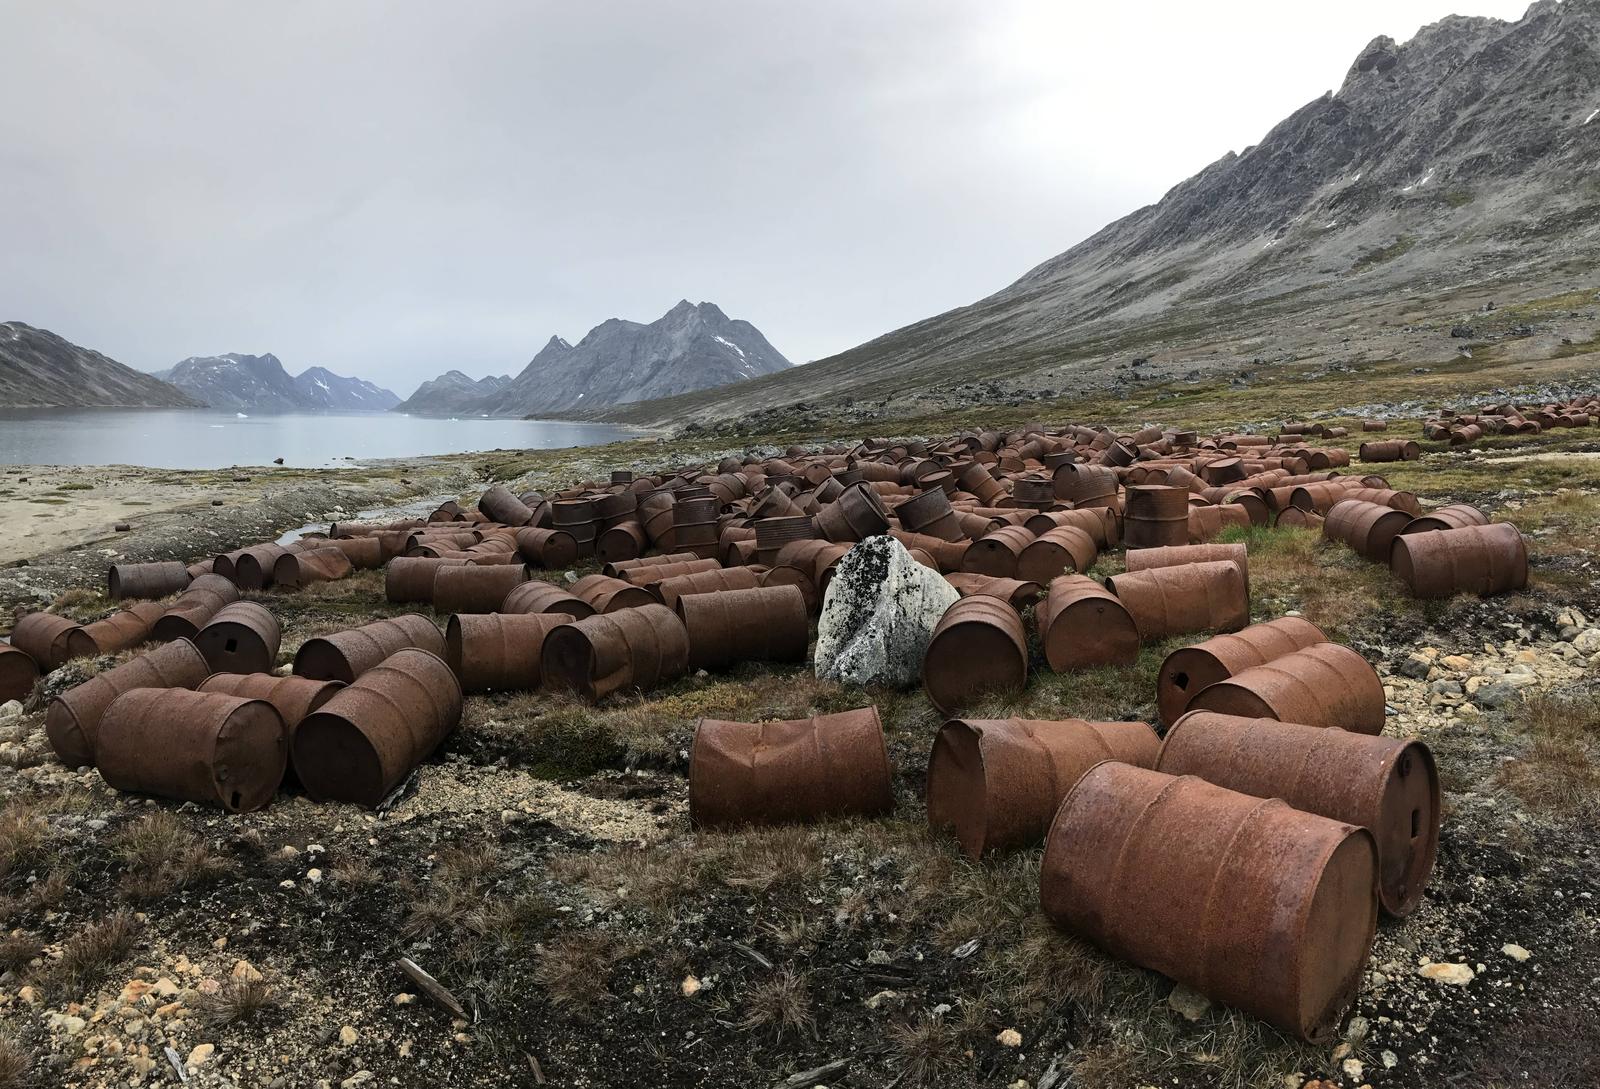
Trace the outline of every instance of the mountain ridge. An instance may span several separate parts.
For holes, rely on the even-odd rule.
[[[18,321],[0,322],[0,406],[15,407],[194,408],[200,404],[173,386],[93,350],[76,345],[53,332]]]
[[[155,372],[155,376],[174,385],[196,401],[212,408],[262,412],[387,411],[401,402],[395,394],[365,380],[338,375],[324,367],[314,366],[292,377],[274,354],[227,353],[222,355],[190,357],[165,370]]]

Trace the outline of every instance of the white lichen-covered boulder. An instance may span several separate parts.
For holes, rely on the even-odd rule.
[[[919,682],[924,657],[938,621],[959,595],[940,573],[916,562],[899,542],[888,536],[874,536],[854,546],[837,565],[820,614],[814,669],[820,679],[859,684],[877,683],[905,688]]]

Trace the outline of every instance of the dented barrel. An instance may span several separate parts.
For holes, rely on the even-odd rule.
[[[495,691],[524,691],[536,689],[542,684],[541,659],[546,636],[555,627],[575,621],[570,614],[559,612],[538,613],[476,614],[453,615],[449,618],[444,639],[445,659],[467,694]]]
[[[1098,554],[1094,539],[1082,529],[1072,526],[1058,526],[1037,536],[1024,547],[1015,566],[1016,578],[1044,586],[1063,573],[1084,573],[1094,566]]]
[[[778,585],[678,596],[675,608],[686,630],[689,647],[688,669],[718,669],[742,661],[804,661],[809,645],[808,607],[800,589],[792,585]]]
[[[1367,830],[1219,787],[1192,776],[1176,777],[1108,760],[1085,773],[1067,794],[1049,830],[1040,876],[1041,906],[1057,925],[1132,963],[1151,969],[1316,1044],[1330,1040],[1358,990],[1374,936],[1378,909],[1375,841]]]
[[[176,688],[136,688],[117,697],[103,713],[96,749],[96,767],[107,784],[117,789],[218,806],[230,812],[246,812],[261,808],[273,798],[284,778],[287,759],[287,732],[280,714],[268,701]]]
[[[280,645],[281,628],[275,615],[258,603],[239,600],[224,607],[196,634],[194,642],[213,672],[242,673],[264,673],[272,671]]]
[[[975,596],[958,599],[945,611],[933,633],[922,666],[922,680],[930,700],[939,711],[948,714],[985,694],[1022,690],[1027,680],[1027,640],[1020,616],[1009,604],[994,597]]]
[[[1206,687],[1191,699],[1187,708],[1252,718],[1268,718],[1322,727],[1334,727],[1374,736],[1383,730],[1386,708],[1382,683],[1373,667],[1357,652],[1339,643],[1321,642],[1248,668]]]
[[[697,829],[816,821],[829,818],[882,816],[893,810],[892,774],[882,728],[875,706],[802,720],[749,723],[702,719],[697,723],[691,753],[689,780],[690,821]]]
[[[1405,583],[1413,596],[1420,598],[1448,597],[1456,593],[1471,593],[1483,596],[1525,588],[1528,577],[1528,561],[1525,541],[1516,527],[1507,522],[1398,536],[1393,542],[1390,558],[1391,571]]]
[[[82,630],[93,646],[95,654],[114,654],[149,641],[152,637],[153,625],[165,614],[166,609],[156,602],[140,601],[101,620],[83,626]]]
[[[356,628],[306,640],[295,654],[293,673],[310,679],[339,681],[348,684],[401,649],[416,647],[443,658],[445,653],[445,640],[432,620],[419,614],[408,614],[399,617],[376,621]]]
[[[1041,842],[1061,801],[1080,776],[1102,760],[1116,760],[1146,768],[1154,767],[1160,743],[1154,730],[1143,722],[1036,721],[1012,718],[1003,720],[950,720],[935,738],[928,767],[926,796],[929,825],[935,832],[952,829],[964,853],[976,860],[989,851],[1005,851]]]
[[[1185,545],[1189,540],[1189,489],[1164,485],[1135,485],[1126,489],[1126,502],[1122,531],[1123,543],[1130,550],[1152,547]]]
[[[1106,582],[1132,616],[1143,641],[1203,631],[1234,631],[1249,624],[1249,597],[1242,570],[1232,561],[1209,561],[1174,567],[1160,567],[1114,575]]]
[[[1051,582],[1045,600],[1036,611],[1041,639],[1047,663],[1052,671],[1065,672],[1109,665],[1133,664],[1139,654],[1140,636],[1133,618],[1120,600],[1094,579],[1080,575],[1060,576]]]
[[[11,645],[25,652],[34,660],[41,672],[48,672],[57,668],[71,658],[95,654],[93,642],[78,623],[68,618],[41,611],[27,614],[17,621],[10,636]]]
[[[595,612],[605,613],[655,603],[657,599],[650,590],[604,574],[593,574],[578,579],[570,585],[572,594],[588,603]]]
[[[1419,903],[1435,862],[1441,815],[1438,775],[1432,755],[1424,742],[1370,736],[1267,719],[1250,719],[1198,711],[1181,717],[1165,736],[1155,768],[1171,775],[1193,775],[1242,794],[1279,798],[1297,809],[1368,829],[1376,839],[1380,902],[1390,915],[1405,916]]]
[[[339,580],[351,574],[355,568],[348,554],[341,548],[330,546],[285,554],[277,558],[272,567],[272,584],[285,589],[299,589],[315,583]]]
[[[1157,680],[1157,704],[1162,723],[1171,725],[1184,713],[1193,697],[1211,685],[1243,671],[1328,640],[1322,631],[1303,618],[1286,616],[1247,627],[1236,633],[1218,635],[1199,644],[1173,651],[1163,661]]]
[[[463,703],[462,688],[448,665],[437,656],[416,648],[405,648],[368,671],[303,720],[295,732],[291,754],[294,770],[310,796],[317,801],[346,801],[374,808],[459,725]]]
[[[760,576],[750,566],[716,569],[684,575],[662,580],[653,584],[650,589],[660,601],[669,608],[675,609],[679,600],[684,597],[708,593],[714,593],[757,588],[760,584]]]
[[[342,682],[291,675],[218,673],[210,676],[198,686],[198,691],[205,693],[218,693],[245,699],[265,700],[277,710],[290,737],[297,726],[306,716],[318,709],[344,687]]]
[[[1412,519],[1401,532],[1405,535],[1441,530],[1456,529],[1489,524],[1489,519],[1483,512],[1474,506],[1465,503],[1448,505]]]
[[[100,721],[107,707],[122,693],[141,688],[196,688],[212,670],[195,645],[187,639],[178,639],[152,650],[69,689],[52,700],[46,712],[45,726],[47,739],[62,762],[72,768],[94,763]]]
[[[1146,570],[1157,567],[1176,567],[1201,562],[1228,561],[1236,563],[1244,577],[1248,591],[1248,563],[1247,546],[1242,543],[1199,543],[1176,546],[1139,549],[1128,552],[1125,557],[1125,569],[1130,572]]]
[[[676,613],[662,605],[649,605],[590,617],[557,628],[545,637],[541,666],[547,687],[574,691],[592,701],[626,688],[648,689],[686,673],[689,651],[687,631]]]

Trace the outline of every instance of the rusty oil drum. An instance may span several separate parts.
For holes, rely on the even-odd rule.
[[[1189,489],[1162,485],[1134,485],[1127,489],[1122,534],[1123,544],[1130,550],[1152,547],[1185,545],[1189,542]]]
[[[1358,652],[1335,642],[1320,642],[1242,671],[1201,690],[1188,703],[1189,711],[1203,710],[1249,718],[1268,718],[1322,727],[1335,727],[1372,736],[1383,732],[1386,710],[1382,683],[1373,667]]]
[[[82,625],[68,618],[41,611],[27,614],[17,621],[10,636],[11,645],[27,653],[36,663],[42,673],[54,670],[71,658],[95,654],[94,642],[83,631]]]
[[[280,647],[281,628],[275,615],[263,606],[251,601],[237,601],[219,610],[197,634],[193,642],[209,664],[212,672],[243,673],[264,673],[272,671]]]
[[[301,720],[318,709],[344,687],[342,681],[318,680],[292,675],[282,677],[270,674],[236,674],[221,673],[210,675],[196,690],[205,693],[219,693],[239,698],[265,700],[278,711],[290,736]]]
[[[507,595],[496,612],[505,613],[538,613],[561,612],[579,619],[594,615],[596,610],[591,604],[555,584],[536,579],[532,579],[514,587]]]
[[[420,649],[406,647],[367,672],[302,721],[295,732],[291,752],[294,770],[309,795],[317,801],[346,801],[374,808],[459,725],[463,702],[462,689],[448,665],[437,656]]]
[[[801,589],[790,584],[690,595],[677,598],[676,610],[686,629],[689,646],[688,669],[720,669],[738,662],[751,660],[793,662],[805,660],[809,644],[809,622],[807,605]]]
[[[571,593],[591,606],[594,612],[604,613],[656,603],[657,599],[649,589],[634,585],[624,580],[600,574],[591,574],[578,579],[571,584]]]
[[[523,691],[537,689],[542,683],[541,658],[546,635],[555,627],[575,621],[570,614],[559,612],[504,614],[460,614],[449,617],[443,643],[445,660],[458,679],[464,692],[469,694],[493,691]]]
[[[413,557],[401,556],[390,560],[385,567],[385,597],[391,603],[424,603],[432,600],[434,572],[441,567],[467,566],[466,559],[429,557]]]
[[[1177,649],[1165,657],[1157,677],[1157,704],[1161,722],[1170,725],[1183,715],[1194,696],[1211,685],[1243,671],[1328,640],[1323,632],[1314,625],[1300,618],[1287,616],[1249,626],[1236,633],[1219,635],[1194,646]]]
[[[1402,535],[1409,535],[1440,530],[1456,529],[1489,524],[1488,517],[1479,509],[1469,504],[1451,504],[1414,518],[1402,531]]]
[[[6,644],[0,644],[0,702],[25,699],[30,695],[39,676],[39,667],[32,657],[19,648]]]
[[[239,591],[233,582],[215,574],[203,574],[196,577],[152,626],[152,637],[159,641],[166,642],[181,638],[193,639],[204,625],[223,607],[239,600]]]
[[[1143,641],[1203,631],[1234,631],[1249,624],[1249,595],[1242,570],[1232,561],[1209,561],[1173,567],[1160,567],[1114,575],[1106,582],[1133,618]]]
[[[434,611],[444,613],[491,613],[499,611],[508,594],[528,578],[526,568],[519,562],[514,564],[501,564],[484,566],[470,565],[459,567],[443,566],[435,569],[431,601]]]
[[[114,654],[149,641],[152,637],[153,626],[166,612],[165,607],[155,602],[141,600],[101,620],[85,625],[83,631],[98,654]]]
[[[1356,499],[1344,499],[1335,503],[1327,512],[1322,528],[1325,539],[1344,543],[1370,562],[1388,563],[1392,541],[1405,530],[1413,518],[1407,512],[1379,504]]]
[[[687,631],[678,616],[664,605],[650,605],[590,617],[554,629],[545,638],[540,667],[547,687],[574,691],[592,701],[625,688],[648,689],[686,673],[689,651]]]
[[[883,816],[893,809],[891,769],[881,724],[875,706],[802,720],[749,723],[702,719],[697,723],[691,753],[689,779],[690,821],[695,828],[714,828],[816,821],[829,818]]]
[[[122,693],[141,688],[196,688],[212,671],[195,645],[187,639],[178,639],[152,650],[69,689],[53,699],[46,711],[45,727],[47,739],[63,763],[71,768],[95,763],[95,747],[101,719],[107,707]]]
[[[928,767],[926,795],[929,825],[936,832],[952,829],[964,853],[976,860],[986,853],[1025,847],[1042,841],[1060,801],[1083,773],[1102,760],[1118,760],[1145,768],[1154,767],[1160,743],[1153,728],[1142,722],[1037,721],[1012,718],[1003,720],[949,720],[936,735]]]
[[[189,585],[191,578],[185,564],[176,560],[147,563],[110,565],[107,572],[107,595],[112,601],[130,597],[143,598],[161,598],[180,591]]]
[[[1020,690],[1026,686],[1028,660],[1026,635],[1019,613],[1006,602],[988,595],[960,598],[947,609],[936,626],[923,661],[922,679],[931,703],[943,714],[950,714],[974,698],[986,694]]]
[[[137,688],[122,694],[107,707],[101,720],[96,749],[96,767],[107,784],[116,789],[223,807],[228,812],[247,812],[266,806],[282,784],[287,764],[287,731],[278,710],[268,701],[176,688]]]
[[[1528,576],[1528,561],[1525,541],[1516,527],[1506,522],[1398,536],[1393,542],[1390,558],[1391,571],[1405,583],[1413,597],[1437,598],[1465,592],[1484,596],[1525,588]]]
[[[315,583],[341,579],[353,573],[354,565],[349,555],[338,547],[329,546],[285,554],[277,558],[272,568],[272,581],[275,586],[287,589],[300,589]]]
[[[1138,658],[1140,635],[1132,617],[1119,599],[1094,579],[1080,575],[1060,576],[1051,582],[1045,600],[1036,611],[1046,661],[1053,672],[1066,672],[1103,666],[1131,664]]]
[[[1146,570],[1157,567],[1174,567],[1200,562],[1229,561],[1236,563],[1244,576],[1247,592],[1249,577],[1247,547],[1244,543],[1200,543],[1175,546],[1139,549],[1128,552],[1125,557],[1125,570],[1130,572]]]
[[[1024,547],[1015,566],[1015,578],[1045,586],[1055,578],[1065,573],[1084,573],[1094,566],[1098,552],[1095,542],[1088,532],[1075,526],[1063,525],[1046,531],[1035,538]]]
[[[1172,775],[1194,775],[1225,788],[1254,796],[1280,798],[1294,808],[1369,829],[1376,840],[1381,904],[1389,914],[1403,917],[1415,909],[1427,884],[1436,856],[1441,813],[1438,775],[1430,749],[1420,741],[1366,736],[1343,730],[1198,712],[1182,716],[1166,733],[1155,768]]]
[[[419,614],[408,614],[396,618],[377,621],[360,627],[306,640],[295,654],[293,673],[299,676],[319,680],[334,680],[348,684],[401,649],[415,647],[444,658],[445,640],[431,619]]]
[[[751,567],[734,567],[713,570],[678,576],[654,583],[649,589],[660,602],[669,608],[676,610],[677,603],[683,598],[708,593],[716,593],[757,588],[761,583],[760,575]]]
[[[1151,969],[1318,1045],[1333,1038],[1344,1012],[1357,994],[1373,940],[1378,912],[1376,847],[1368,830],[1218,787],[1193,776],[1176,777],[1108,760],[1087,771],[1065,797],[1048,834],[1040,875],[1041,908],[1057,925],[1132,963]]]

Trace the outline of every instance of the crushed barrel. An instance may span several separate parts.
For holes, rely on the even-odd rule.
[[[1106,581],[1133,619],[1143,641],[1203,631],[1235,631],[1249,623],[1249,596],[1242,570],[1232,561],[1208,561],[1173,567],[1162,567],[1117,574]]]
[[[537,689],[542,683],[541,659],[545,638],[555,627],[575,621],[570,614],[559,612],[540,613],[467,614],[450,616],[444,640],[446,661],[458,679],[464,692],[469,694],[493,691],[525,691]]]
[[[1528,561],[1525,541],[1516,527],[1507,522],[1398,536],[1393,543],[1390,558],[1391,571],[1405,583],[1413,597],[1438,598],[1460,593],[1471,593],[1483,596],[1525,588],[1528,577]]]
[[[663,605],[649,605],[608,614],[595,615],[556,628],[545,637],[541,666],[547,687],[575,691],[593,702],[622,689],[646,690],[686,673],[689,651],[687,631],[675,612]]]

